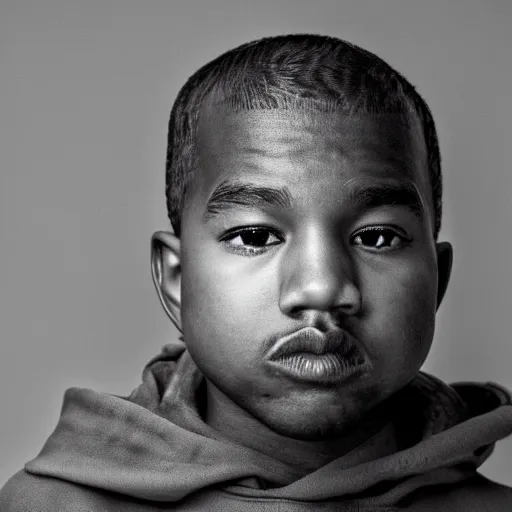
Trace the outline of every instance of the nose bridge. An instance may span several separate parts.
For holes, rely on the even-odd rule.
[[[354,271],[350,256],[344,244],[333,236],[312,225],[304,234],[294,240],[290,245],[283,263],[281,289],[281,309],[288,314],[294,311],[309,309],[321,310],[342,309],[353,312],[359,308],[360,294],[355,284]]]
[[[343,267],[343,250],[340,250],[339,244],[334,244],[318,230],[313,228],[309,232],[301,244],[298,244],[297,251],[297,263],[304,283],[319,284],[322,282],[326,285],[328,281],[336,281]]]

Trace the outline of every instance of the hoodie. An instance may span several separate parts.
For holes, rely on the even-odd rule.
[[[490,481],[479,474],[476,469],[491,455],[495,442],[512,433],[512,398],[507,391],[495,384],[460,383],[449,386],[430,375],[419,372],[413,381],[397,394],[390,410],[391,423],[373,437],[349,453],[308,474],[300,475],[280,461],[227,439],[209,427],[200,417],[204,395],[204,379],[182,343],[165,346],[162,353],[150,361],[143,372],[142,384],[126,398],[78,388],[67,389],[58,425],[39,455],[9,480],[0,493],[0,512],[151,512],[167,510],[188,511],[323,511],[370,512],[395,510],[469,512],[512,511],[512,489]]]

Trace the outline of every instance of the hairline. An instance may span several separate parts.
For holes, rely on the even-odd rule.
[[[237,110],[247,110],[242,106],[249,100],[248,109],[256,109],[257,103],[274,95],[299,98],[299,105],[317,99],[314,111],[318,109],[318,97],[322,98],[321,102],[331,102],[330,87],[327,81],[327,90],[321,87],[316,88],[316,78],[309,84],[310,73],[324,65],[323,69],[330,73],[338,64],[337,51],[355,54],[354,61],[345,60],[346,70],[356,73],[362,58],[366,63],[366,71],[361,68],[361,72],[382,91],[387,87],[381,79],[390,80],[390,89],[382,98],[376,97],[372,99],[374,88],[360,94],[350,87],[338,97],[344,100],[343,107],[369,113],[369,108],[382,113],[390,107],[402,111],[415,112],[419,119],[424,142],[427,150],[426,163],[434,216],[433,235],[436,241],[440,230],[442,217],[442,193],[443,189],[439,145],[435,123],[428,104],[405,77],[378,56],[350,42],[334,37],[311,34],[291,34],[264,38],[246,43],[226,52],[203,66],[190,77],[180,91],[173,105],[169,122],[168,144],[166,170],[166,196],[168,215],[178,237],[187,184],[194,172],[193,157],[197,156],[193,142],[198,125],[199,113],[205,101],[211,98],[212,93],[221,92],[244,97],[244,101],[235,101]],[[306,59],[311,68],[304,68],[307,75],[303,81],[299,78],[297,65],[302,57],[280,53],[280,48],[286,46],[299,52],[309,52]],[[326,52],[332,51],[336,57],[330,58]],[[263,101],[263,108],[267,109],[272,107]],[[323,60],[314,60],[319,55]]]

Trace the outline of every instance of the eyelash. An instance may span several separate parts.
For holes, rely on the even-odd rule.
[[[269,247],[280,244],[285,239],[273,229],[263,226],[252,226],[246,228],[233,230],[226,233],[220,240],[221,242],[225,244],[227,249],[231,252],[248,256],[251,256],[263,253],[268,251]],[[256,233],[267,233],[277,239],[277,242],[274,242],[268,245],[264,245],[259,247],[242,244],[233,245],[228,243],[234,240],[238,237],[242,237],[243,235],[251,232]]]
[[[226,247],[229,252],[246,256],[255,256],[266,252],[272,247],[278,245],[284,241],[284,238],[274,229],[264,226],[252,226],[245,228],[232,230],[223,235],[220,240]],[[412,242],[411,238],[406,237],[400,229],[394,226],[371,226],[358,230],[350,239],[351,245],[363,247],[365,250],[376,253],[380,253],[394,251],[403,248]],[[397,243],[384,248],[372,248],[361,243],[356,244],[355,241],[358,237],[362,243],[361,235],[370,234],[379,234],[378,242],[385,234],[393,236],[392,241],[396,238],[399,239]],[[248,233],[259,234],[266,234],[275,237],[276,241],[267,245],[257,246],[253,246],[244,244],[241,238],[242,244],[229,244],[235,239]]]
[[[391,226],[370,226],[357,231],[351,238],[351,243],[356,246],[359,245],[366,248],[364,249],[371,252],[379,253],[392,251],[400,249],[406,246],[412,242],[412,239],[404,235],[402,231],[395,227]],[[381,249],[375,248],[371,248],[362,244],[356,244],[354,243],[357,238],[361,239],[361,236],[365,234],[365,233],[380,234],[377,243],[384,234],[392,235],[392,242],[395,238],[399,239],[397,243]]]

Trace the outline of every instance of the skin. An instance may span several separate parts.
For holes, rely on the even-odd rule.
[[[448,283],[451,264],[451,246],[446,243],[437,244],[432,236],[433,211],[424,140],[417,120],[388,115],[373,116],[269,110],[233,112],[211,104],[203,109],[198,135],[198,167],[189,185],[182,217],[181,241],[171,233],[159,232],[153,236],[153,270],[160,299],[172,320],[182,332],[191,356],[207,380],[207,422],[231,438],[292,464],[311,470],[351,450],[376,433],[388,419],[383,403],[413,378],[428,354],[434,334],[435,314]],[[263,355],[279,337],[311,325],[323,332],[341,328],[353,338],[366,362],[366,370],[354,378],[331,386],[299,382],[268,368]],[[255,204],[225,208],[215,215],[204,216],[207,204],[216,187],[228,183],[284,188],[290,197],[290,205]],[[416,191],[421,205],[419,213],[402,204],[364,208],[354,200],[354,191],[375,185],[406,185]],[[280,443],[279,454],[270,440]],[[238,230],[255,229],[242,235]]]

